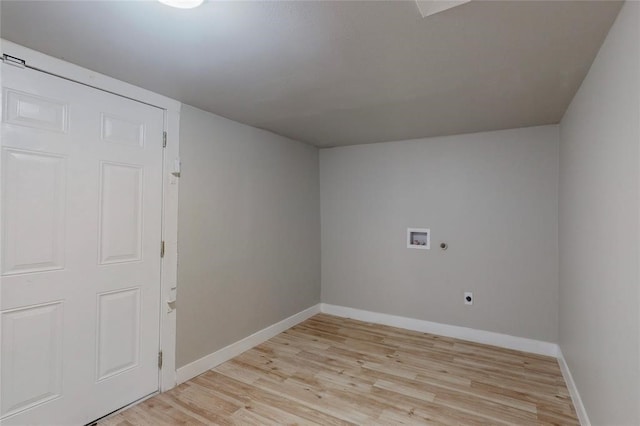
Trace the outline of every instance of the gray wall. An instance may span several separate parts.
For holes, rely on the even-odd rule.
[[[557,234],[558,130],[557,125],[465,135],[320,150],[322,247],[322,301],[327,303],[554,342],[558,339],[558,257]],[[429,227],[432,232],[432,250],[406,249],[406,227]],[[463,291],[474,291],[474,306],[463,305]],[[440,240],[449,243],[449,249],[443,252],[437,247]]]
[[[219,117],[185,105],[181,112],[180,135],[180,153],[182,161],[179,208],[179,246],[177,332],[177,367],[183,366],[319,302],[320,298],[320,262],[318,150],[313,147]]]
[[[560,179],[560,347],[566,359],[593,425],[623,425],[640,424],[640,406],[639,299],[639,217],[640,71],[640,5],[636,2],[626,2],[582,85],[561,123]]]

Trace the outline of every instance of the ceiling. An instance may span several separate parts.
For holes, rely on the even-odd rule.
[[[175,10],[154,1],[1,1],[1,35],[8,40],[168,96],[207,111],[321,147],[368,143],[558,123],[580,84],[622,5],[616,1],[473,1],[422,19],[414,1],[364,1],[228,2],[209,0],[197,10]]]

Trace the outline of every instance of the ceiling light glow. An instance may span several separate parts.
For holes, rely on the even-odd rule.
[[[189,9],[197,7],[201,5],[205,0],[157,0],[161,3],[173,7],[183,9]]]

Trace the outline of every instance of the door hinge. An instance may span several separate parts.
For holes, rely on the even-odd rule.
[[[166,148],[167,144],[167,133],[165,130],[163,133],[163,148]]]
[[[163,353],[161,350],[158,354],[158,368],[161,369],[163,365]]]
[[[161,241],[160,255],[162,259],[163,258],[165,254],[165,242],[163,241]]]
[[[3,54],[2,56],[2,60],[6,63],[20,68],[25,68],[26,66],[26,61],[23,59],[12,56],[7,54]]]

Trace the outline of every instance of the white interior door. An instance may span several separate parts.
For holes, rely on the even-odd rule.
[[[1,331],[1,415],[3,424],[84,424],[158,390],[158,372],[159,328],[163,110],[33,70],[2,64],[3,95],[1,189],[2,224],[0,309]]]

